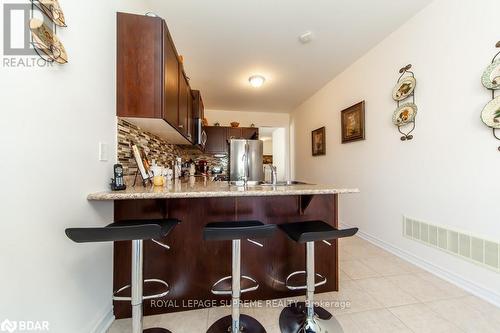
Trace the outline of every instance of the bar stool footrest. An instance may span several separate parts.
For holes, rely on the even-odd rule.
[[[291,285],[289,282],[290,278],[291,278],[298,275],[306,275],[306,271],[296,271],[292,273],[286,278],[285,285],[289,290],[303,290],[307,289],[307,285],[303,285],[299,286],[295,285]],[[316,281],[314,286],[317,287],[326,284],[327,280],[326,278],[321,275],[317,273],[315,273],[315,277],[317,277],[320,279],[317,283]]]
[[[226,276],[215,282],[211,289],[212,294],[217,295],[231,295],[233,290],[229,289],[217,289],[217,286],[224,282],[232,279],[232,276]],[[259,285],[256,280],[250,277],[242,275],[241,279],[249,281],[253,284],[252,286],[244,289],[241,289],[241,294],[248,292],[253,291],[258,289]]]
[[[152,283],[157,283],[162,284],[165,288],[166,289],[162,292],[157,294],[151,295],[147,295],[143,296],[142,300],[147,300],[159,298],[166,296],[169,293],[170,289],[168,283],[162,280],[158,279],[145,279],[143,284]],[[113,293],[113,295],[112,299],[116,301],[131,301],[131,297],[127,296],[116,296],[120,293],[126,290],[131,288],[131,284],[125,286],[118,289],[118,290]]]
[[[143,330],[143,333],[171,333],[171,331],[163,328],[150,328]]]

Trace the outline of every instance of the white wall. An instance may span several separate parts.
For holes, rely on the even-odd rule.
[[[253,123],[257,127],[289,127],[290,115],[287,113],[265,112],[252,112],[240,111],[218,110],[213,110],[207,109],[205,112],[205,116],[211,126],[216,122],[219,122],[223,126],[230,126],[230,123],[234,121],[240,122],[240,127],[248,127]]]
[[[240,123],[240,127],[249,127],[252,123],[257,127],[277,127],[284,128],[283,137],[279,140],[284,140],[284,156],[285,164],[282,169],[279,178],[288,179],[290,175],[291,162],[290,157],[290,138],[289,140],[290,116],[288,113],[264,112],[229,111],[227,110],[213,110],[207,109],[205,112],[205,117],[207,118],[209,125],[213,125],[215,122],[219,122],[223,126],[230,126],[231,122],[236,121]],[[273,143],[273,148],[278,143]],[[273,135],[273,142],[275,142],[274,137],[274,132]],[[283,151],[283,147],[278,150]]]
[[[294,171],[297,178],[321,183],[360,188],[361,193],[342,197],[340,203],[341,221],[358,226],[364,232],[453,273],[487,290],[490,300],[500,301],[500,274],[493,272],[402,237],[402,214],[433,223],[448,226],[492,239],[500,239],[500,208],[498,197],[500,154],[497,149],[500,142],[494,139],[490,129],[484,126],[480,120],[481,108],[491,99],[491,93],[482,87],[480,80],[483,71],[497,50],[493,47],[499,38],[498,14],[500,10],[500,2],[496,0],[471,1],[436,0],[293,111],[291,123]],[[392,113],[396,106],[391,97],[391,91],[398,77],[399,68],[409,63],[413,64],[417,80],[416,101],[419,108],[413,142],[401,142],[396,127],[391,124]],[[340,143],[340,111],[348,106],[366,99],[366,141],[344,144]],[[326,125],[327,156],[311,157],[310,131]]]
[[[273,131],[273,137],[272,141],[273,149],[273,164],[277,170],[277,180],[280,181],[287,180],[288,174],[286,169],[287,153],[285,147],[287,147],[283,144],[287,139],[286,132],[287,132],[285,128],[278,128]]]
[[[138,8],[141,1],[105,0],[74,1],[62,0],[61,2],[69,27],[58,30],[69,55],[69,64],[53,69],[0,69],[0,109],[2,129],[0,133],[2,186],[0,201],[0,260],[2,267],[0,278],[0,320],[50,320],[50,332],[91,332],[111,310],[112,276],[112,247],[111,243],[95,244],[75,244],[64,235],[64,228],[71,226],[103,226],[112,220],[112,203],[90,203],[85,199],[88,193],[106,189],[116,156],[115,83],[115,14],[118,9],[141,13],[146,10]],[[98,162],[98,141],[108,142],[110,160],[106,162]]]
[[[263,140],[263,154],[266,155],[273,155],[273,140],[271,139],[266,139],[268,140]]]

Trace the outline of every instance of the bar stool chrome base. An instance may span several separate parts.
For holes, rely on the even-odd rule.
[[[240,314],[239,320],[240,324],[240,332],[247,333],[266,333],[266,331],[262,325],[255,319],[247,315]],[[207,332],[208,333],[232,333],[232,317],[233,316],[229,315],[221,318],[211,325]]]
[[[308,320],[307,317],[307,308],[304,302],[299,302],[290,305],[283,309],[280,315],[279,320],[280,329],[282,333],[343,333],[343,330],[340,324],[330,312],[319,306],[314,306],[314,315],[312,319]]]
[[[89,228],[68,228],[64,231],[70,239],[78,243],[92,242],[119,241],[131,241],[131,280],[130,284],[120,288],[114,292],[112,297],[114,301],[129,301],[131,304],[131,309],[132,333],[172,333],[164,328],[150,328],[143,331],[143,301],[166,296],[169,292],[169,285],[165,281],[158,279],[149,279],[143,280],[143,256],[144,240],[148,239],[161,246],[166,249],[170,249],[168,245],[156,240],[166,236],[181,221],[174,219],[148,219],[140,220],[129,220],[111,223],[105,227]],[[145,284],[153,284],[153,283],[161,285],[164,289],[158,294],[144,296],[143,289]],[[130,291],[130,296],[124,295],[126,291]]]

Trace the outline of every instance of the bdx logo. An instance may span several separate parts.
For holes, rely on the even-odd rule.
[[[3,331],[8,331],[9,333],[13,333],[17,328],[17,322],[8,320],[9,319],[5,319],[0,325],[0,330]]]
[[[5,319],[0,325],[0,331],[12,333],[16,331],[20,332],[31,331],[49,331],[49,321],[12,321]]]

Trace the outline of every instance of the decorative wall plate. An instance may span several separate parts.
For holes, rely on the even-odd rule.
[[[416,81],[414,77],[412,76],[408,76],[400,80],[394,88],[392,96],[394,100],[399,101],[400,101],[406,98],[412,94],[414,90],[416,85]]]
[[[481,119],[488,127],[496,129],[500,129],[500,96],[499,96],[489,102],[483,109],[481,115]]]
[[[393,114],[393,118],[392,120],[394,125],[398,126],[402,126],[412,122],[414,122],[417,112],[417,108],[416,104],[412,103],[404,103],[395,110]]]
[[[48,61],[55,61],[61,64],[68,63],[68,57],[64,47],[52,30],[45,25],[41,20],[34,18],[30,20],[30,28],[33,39],[33,44],[35,48],[43,52],[49,59]]]
[[[488,89],[500,89],[500,59],[498,59],[495,61],[487,67],[482,76],[482,85]]]
[[[32,3],[36,5],[39,9],[43,11],[45,15],[53,21],[57,25],[62,27],[66,27],[65,19],[64,14],[59,4],[58,0],[31,0]]]

